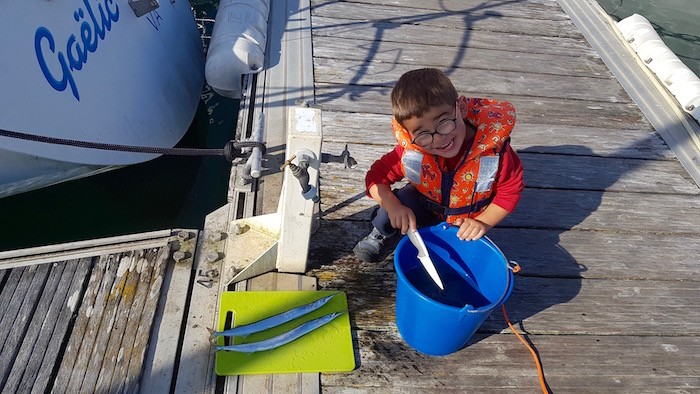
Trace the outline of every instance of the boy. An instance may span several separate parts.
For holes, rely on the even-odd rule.
[[[477,240],[514,210],[524,186],[522,164],[509,143],[509,136],[515,122],[515,110],[510,103],[459,96],[451,81],[442,71],[431,68],[411,70],[401,76],[390,94],[393,114],[392,128],[398,143],[394,150],[386,154],[372,165],[366,175],[367,192],[379,205],[372,215],[373,230],[352,249],[356,256],[366,262],[376,262],[385,259],[388,250],[398,239],[398,232],[416,231],[417,227],[436,224],[442,221],[458,226],[457,236],[463,240]],[[405,187],[392,191],[391,185],[406,178],[409,182]]]

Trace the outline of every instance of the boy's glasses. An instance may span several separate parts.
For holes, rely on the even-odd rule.
[[[441,120],[437,125],[433,132],[424,131],[426,132],[421,132],[410,142],[421,147],[426,147],[432,144],[435,134],[448,135],[452,133],[456,128],[456,122],[457,108],[455,108],[455,117]]]

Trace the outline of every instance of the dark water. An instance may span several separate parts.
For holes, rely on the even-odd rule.
[[[452,268],[434,259],[435,264],[444,287],[444,290],[440,289],[435,283],[424,268],[419,264],[405,272],[406,279],[420,292],[433,300],[442,304],[461,308],[468,304],[473,306],[475,309],[490,304],[490,302],[478,289],[473,286]]]
[[[205,215],[225,204],[226,200],[230,165],[224,158],[212,157],[163,156],[154,160],[86,178],[0,199],[0,250],[5,250],[179,227],[190,228],[202,228]],[[179,143],[178,147],[222,148],[227,141],[234,138],[239,102],[206,92],[204,93],[194,120],[187,133]]]
[[[597,0],[604,10],[616,20],[621,20],[635,13],[643,16],[652,24],[662,40],[696,75],[700,76],[700,0]]]

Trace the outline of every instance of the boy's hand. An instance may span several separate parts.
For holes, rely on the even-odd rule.
[[[416,231],[417,226],[416,225],[416,218],[414,212],[409,208],[399,203],[399,204],[390,207],[386,207],[387,212],[392,226],[400,231],[402,235],[405,235],[409,229]]]
[[[466,241],[477,240],[484,236],[492,227],[479,220],[475,219],[468,218],[466,219],[457,219],[453,224],[460,227],[457,232],[457,237],[462,240],[468,240]]]

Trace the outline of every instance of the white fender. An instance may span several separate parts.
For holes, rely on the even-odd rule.
[[[640,15],[634,14],[618,22],[617,26],[624,38],[647,66],[657,77],[668,90],[672,93],[683,109],[700,123],[700,78],[687,67],[663,42],[647,19]]]
[[[269,12],[269,0],[221,0],[216,16],[207,56],[205,68],[205,76],[208,84],[220,95],[233,98],[240,98],[241,92],[241,75],[260,72],[264,66],[267,32],[267,23]]]

